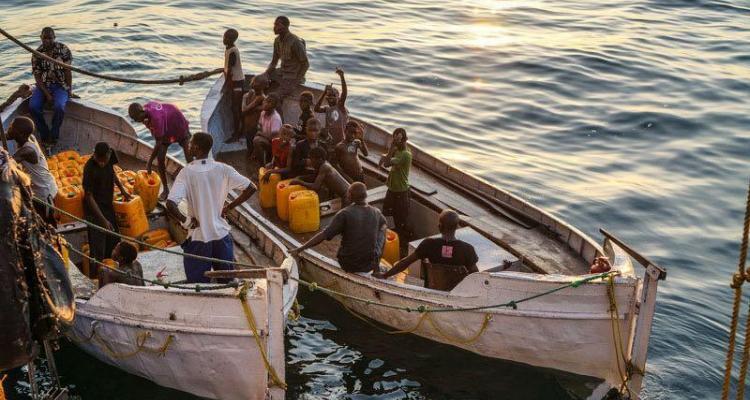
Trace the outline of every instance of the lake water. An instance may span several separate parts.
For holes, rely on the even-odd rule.
[[[55,26],[58,39],[71,47],[77,65],[95,71],[141,78],[172,77],[222,66],[221,33],[230,26],[240,30],[239,45],[246,71],[260,71],[271,58],[273,17],[284,13],[292,19],[292,30],[306,40],[311,64],[308,82],[337,83],[334,67],[342,65],[348,73],[350,112],[387,128],[406,127],[412,141],[455,165],[533,201],[597,238],[599,226],[611,230],[670,270],[668,280],[661,285],[650,349],[644,399],[702,399],[719,397],[731,302],[730,277],[736,266],[749,169],[750,132],[750,5],[744,0],[523,1],[455,0],[243,2],[161,1],[51,1],[3,0],[0,4],[0,27],[36,46],[42,26]],[[510,363],[488,360],[410,336],[388,337],[345,314],[332,300],[302,293],[303,319],[292,325],[287,339],[289,399],[424,399],[575,398],[565,376]],[[67,344],[58,358],[64,382],[84,399],[187,399],[191,396],[164,389],[101,364]],[[178,86],[133,86],[75,76],[75,91],[82,97],[125,113],[129,102],[156,99],[177,103],[188,115],[195,131],[199,125],[199,109],[212,80]],[[31,83],[28,54],[6,40],[0,40],[0,97],[5,98],[22,82]],[[26,386],[16,373],[6,385],[15,398],[25,398]]]

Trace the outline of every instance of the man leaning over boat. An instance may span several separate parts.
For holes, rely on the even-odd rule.
[[[210,134],[199,132],[191,137],[188,150],[193,158],[177,175],[167,201],[167,207],[170,213],[179,219],[188,229],[188,237],[182,245],[185,255],[189,254],[218,259],[227,262],[211,262],[185,256],[183,261],[188,283],[205,283],[210,281],[203,273],[210,270],[233,270],[234,252],[230,226],[225,217],[226,213],[250,198],[256,190],[256,186],[248,179],[231,166],[214,160],[209,154],[213,145],[213,140]],[[240,195],[229,204],[225,205],[230,191],[243,189]],[[178,205],[183,199],[187,203],[188,217],[179,210]]]

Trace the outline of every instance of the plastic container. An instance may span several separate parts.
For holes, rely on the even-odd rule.
[[[70,161],[74,161],[77,163],[80,157],[79,153],[73,150],[68,150],[56,154],[56,158],[58,162]]]
[[[74,186],[61,186],[54,200],[55,206],[79,218],[83,218],[84,214],[83,202],[84,192],[80,187]],[[73,218],[63,214],[60,214],[59,222],[61,223],[76,222]]]
[[[167,229],[162,228],[148,231],[141,236],[141,241],[145,242],[152,245],[156,245],[161,242],[171,242],[172,238]],[[142,250],[146,250],[151,249],[143,245]]]
[[[262,178],[266,171],[262,166],[259,170],[259,195],[260,203],[261,207],[266,208],[271,208],[276,206],[276,190],[277,186],[281,179],[280,174],[271,174],[268,183],[265,183]]]
[[[394,231],[387,229],[385,235],[385,241],[384,245],[382,258],[392,265],[396,263],[400,258],[400,245],[399,238],[398,234]]]
[[[67,166],[60,169],[60,168],[56,171],[58,171],[58,175],[60,178],[67,177],[74,177],[81,176],[81,173],[77,167]]]
[[[62,186],[73,186],[82,187],[82,178],[78,176],[74,176],[72,177],[68,177],[62,178],[61,177],[60,182]]]
[[[47,159],[48,170],[51,171],[49,172],[56,171],[58,168],[58,163],[56,158],[55,157],[51,157]]]
[[[125,201],[121,194],[115,198],[113,203],[117,225],[121,234],[131,237],[138,237],[149,230],[149,225],[140,196],[133,195],[130,201]]]
[[[289,195],[288,205],[289,211],[289,226],[293,233],[306,233],[318,231],[320,227],[320,208],[318,195],[315,191],[309,190],[303,190],[294,192]]]
[[[283,221],[289,221],[289,213],[288,202],[290,194],[298,191],[305,190],[304,186],[298,185],[290,185],[291,178],[290,180],[284,180],[279,182],[277,186],[276,193],[276,200],[277,214],[279,218]]]
[[[153,171],[149,174],[144,170],[139,170],[136,174],[134,192],[142,198],[144,205],[144,209],[147,214],[154,210],[158,202],[161,185],[159,174]]]

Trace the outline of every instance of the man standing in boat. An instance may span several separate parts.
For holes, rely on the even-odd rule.
[[[63,121],[66,104],[72,93],[72,74],[70,70],[62,67],[48,60],[34,55],[32,59],[32,70],[36,83],[29,105],[41,137],[42,142],[46,144],[53,144],[57,142],[61,125]],[[56,41],[55,31],[50,27],[44,27],[41,33],[42,45],[38,47],[37,51],[46,55],[57,61],[68,64],[72,63],[72,53],[66,45]],[[44,118],[43,111],[45,103],[52,103],[54,112],[51,131]]]
[[[233,240],[230,233],[231,228],[225,218],[226,213],[249,199],[256,190],[255,185],[231,166],[214,160],[209,155],[214,142],[211,135],[200,132],[193,135],[189,143],[189,153],[195,158],[178,173],[167,201],[167,207],[170,213],[178,218],[189,230],[187,239],[182,245],[184,253],[223,260],[229,263],[211,262],[185,257],[183,261],[187,280],[191,283],[204,283],[210,280],[203,274],[210,270],[232,270],[234,261]],[[225,205],[229,191],[243,189],[242,193],[230,203]],[[183,215],[177,206],[184,199],[187,203],[188,216]]]
[[[129,106],[128,114],[134,121],[143,123],[150,131],[155,141],[152,152],[147,165],[147,174],[151,173],[154,159],[158,160],[157,165],[163,188],[160,200],[164,201],[169,193],[166,171],[166,156],[170,145],[177,142],[182,148],[187,162],[192,161],[188,151],[188,142],[190,137],[189,122],[178,107],[172,104],[151,101],[143,105],[134,102]]]
[[[274,32],[277,36],[274,42],[274,47],[272,59],[265,72],[270,79],[278,83],[278,87],[274,91],[280,100],[277,106],[278,111],[282,109],[284,99],[292,94],[297,87],[305,82],[305,75],[309,67],[309,63],[306,52],[306,46],[305,41],[289,31],[290,21],[286,16],[278,16],[274,23]],[[280,60],[281,63],[280,68],[276,68]]]
[[[408,242],[409,234],[408,222],[410,202],[410,191],[409,176],[412,159],[412,155],[407,146],[407,135],[405,129],[401,128],[396,128],[393,133],[393,139],[390,147],[388,153],[381,158],[379,165],[382,167],[391,167],[386,181],[387,191],[383,206],[383,214],[393,218],[394,229],[398,234],[404,244]]]
[[[290,250],[290,255],[297,257],[300,252],[317,245],[325,240],[331,240],[338,235],[342,236],[337,258],[339,264],[344,271],[363,275],[378,272],[380,268],[380,261],[385,240],[386,221],[380,210],[368,204],[366,200],[367,194],[367,188],[363,183],[355,182],[348,189],[347,196],[351,204],[338,212],[328,226],[298,248]]]

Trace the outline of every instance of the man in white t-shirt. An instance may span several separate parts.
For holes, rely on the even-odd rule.
[[[191,254],[224,260],[228,263],[204,261],[189,257],[184,257],[184,267],[188,282],[193,283],[210,282],[203,274],[210,270],[233,270],[233,242],[230,233],[231,228],[224,217],[227,212],[249,199],[256,190],[255,185],[231,166],[214,160],[209,156],[213,143],[212,137],[205,133],[200,132],[193,135],[190,140],[188,150],[195,159],[178,173],[167,201],[167,209],[180,220],[189,230],[188,237],[182,245],[185,254]],[[237,189],[243,189],[242,193],[230,203],[225,205],[229,192]],[[182,215],[177,206],[184,199],[188,206],[188,216]]]

